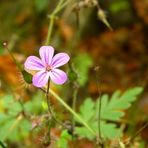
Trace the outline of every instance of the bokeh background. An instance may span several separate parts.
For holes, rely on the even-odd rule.
[[[113,30],[111,30],[99,19],[97,7],[80,7],[78,11],[74,11],[73,7],[81,1],[71,0],[71,2],[58,14],[54,25],[50,44],[55,48],[57,52],[64,51],[70,54],[71,58],[70,64],[65,69],[69,73],[71,66],[75,65],[74,68],[78,76],[79,81],[78,98],[78,107],[86,96],[91,96],[94,100],[98,95],[98,87],[96,81],[98,81],[101,93],[113,93],[116,89],[124,90],[136,86],[144,86],[144,91],[140,98],[133,106],[127,116],[134,124],[133,127],[128,132],[135,130],[135,131],[147,121],[148,109],[148,0],[99,0],[101,9],[104,10],[107,19]],[[49,16],[57,4],[58,0],[1,0],[0,3],[0,90],[1,100],[10,93],[13,93],[16,97],[23,96],[23,100],[27,102],[36,93],[37,89],[32,86],[25,88],[21,86],[25,83],[20,73],[8,52],[3,46],[3,42],[7,42],[9,50],[12,52],[17,60],[22,66],[27,56],[32,55],[38,55],[39,47],[45,44],[49,23]],[[76,84],[70,79],[64,86],[60,87],[53,86],[53,88],[71,104],[72,94],[77,84]],[[26,146],[31,145],[37,141],[40,146],[39,134],[37,138],[29,138],[32,136],[27,134],[26,138],[23,138],[19,141],[14,141],[10,137],[10,147],[19,147],[23,142]],[[140,134],[144,141],[148,141],[148,126]],[[4,113],[5,111],[0,102],[0,111]],[[94,70],[97,65],[98,68],[97,75]],[[62,108],[57,105],[56,107],[59,111]],[[53,99],[55,106],[57,102]],[[4,130],[2,128],[0,124],[0,130]],[[82,141],[81,145],[85,147]],[[0,122],[3,120],[0,117]],[[38,109],[36,112],[40,112]]]

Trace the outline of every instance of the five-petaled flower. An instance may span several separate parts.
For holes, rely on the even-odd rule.
[[[26,70],[34,70],[38,72],[33,76],[33,77],[32,81],[34,86],[38,87],[42,87],[46,85],[50,78],[54,83],[58,84],[62,84],[66,82],[67,78],[67,76],[65,72],[57,68],[65,64],[69,61],[70,57],[65,53],[59,53],[55,55],[54,54],[54,48],[50,46],[42,46],[39,50],[40,58],[39,58],[35,56],[29,56],[26,60],[24,64]]]

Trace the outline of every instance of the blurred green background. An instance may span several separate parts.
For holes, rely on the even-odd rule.
[[[101,92],[111,94],[117,89],[124,90],[128,89],[129,87],[140,86],[144,86],[144,91],[140,98],[133,106],[127,115],[127,120],[131,120],[135,124],[127,131],[134,132],[147,121],[148,109],[148,24],[148,0],[98,0],[100,6],[106,16],[109,23],[113,30],[110,30],[100,19],[98,15],[98,10],[96,6],[81,6],[80,3],[85,1],[71,0],[57,15],[52,32],[51,41],[50,45],[52,45],[56,50],[56,52],[64,51],[68,53],[71,57],[70,63],[65,69],[69,75],[69,81],[63,86],[52,86],[52,88],[64,98],[65,98],[69,105],[71,105],[71,99],[75,90],[78,86],[78,107],[84,99],[85,97],[90,96],[95,100],[98,95],[98,91],[97,80],[99,83],[99,88]],[[9,50],[12,52],[17,60],[22,66],[27,56],[32,55],[38,55],[39,47],[45,44],[50,20],[49,21],[49,16],[57,5],[58,0],[1,0],[0,3],[0,94],[1,98],[0,103],[0,133],[3,133],[7,131],[7,127],[3,128],[3,125],[7,123],[1,123],[6,117],[8,122],[7,105],[5,106],[5,101],[11,104],[11,93],[17,99],[22,99],[25,104],[27,109],[34,114],[40,115],[47,107],[41,100],[42,95],[39,90],[36,95],[37,89],[32,86],[25,88],[21,86],[26,84],[25,83],[16,66],[7,51],[3,46],[3,42],[7,42]],[[28,134],[31,125],[29,123],[27,119],[26,119],[19,123],[20,127],[18,129],[22,135],[17,132],[13,132],[14,135],[6,138],[11,147],[23,147],[22,144],[26,147],[36,147],[38,144],[41,148],[41,141],[45,129],[37,134],[37,137],[32,136],[32,134]],[[143,140],[148,142],[148,127],[140,133]],[[53,103],[60,112],[61,108],[53,98]],[[34,118],[33,123],[37,124],[42,119]],[[97,74],[94,70],[96,66],[99,67]],[[30,99],[35,102],[27,104]],[[5,136],[11,134],[11,129]],[[57,136],[58,135],[55,130],[53,133]],[[73,9],[78,5],[79,9]],[[65,120],[68,115],[65,115]],[[28,130],[23,130],[24,127]],[[34,100],[33,98],[39,98]],[[17,108],[19,110],[19,104]],[[13,114],[15,117],[17,114]],[[17,119],[19,120],[19,115]]]

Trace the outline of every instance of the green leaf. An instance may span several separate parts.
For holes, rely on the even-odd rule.
[[[108,123],[104,121],[102,121],[101,124],[100,128],[101,126],[101,137],[107,139],[105,138],[109,139],[118,138],[122,136],[122,130],[119,128],[117,128],[116,124],[112,123]]]
[[[83,119],[87,122],[89,122],[92,118],[94,114],[94,109],[95,103],[89,98],[87,98],[83,105],[80,107],[80,113],[82,117],[83,115]]]
[[[77,134],[83,138],[87,138],[91,140],[93,140],[94,137],[87,128],[83,127],[76,127],[75,130],[76,134]]]
[[[3,140],[9,139],[11,141],[17,141],[22,139],[23,138],[27,137],[29,134],[29,132],[31,128],[31,123],[27,120],[23,118],[19,119],[17,119],[14,117],[12,118],[9,117],[5,118],[5,120],[1,121],[0,122],[0,139]]]
[[[122,110],[128,109],[131,105],[132,102],[136,100],[138,94],[139,95],[142,91],[143,89],[140,87],[137,87],[129,89],[122,94],[120,93],[122,92],[118,91],[114,92],[109,102],[109,97],[107,95],[103,95],[101,98],[101,119],[115,121],[121,120],[119,119],[124,116],[124,111]],[[98,98],[97,105],[97,110],[99,110],[99,104],[100,100]]]
[[[108,123],[104,121],[102,121],[100,122],[101,132],[101,137],[105,139],[109,139],[118,138],[122,136],[122,130],[119,128],[117,128],[116,124],[112,123]],[[94,135],[93,135],[84,127],[76,127],[75,131],[76,131],[77,134],[83,138],[88,138],[89,140],[93,140],[95,138]],[[90,125],[95,131],[98,130],[98,122],[96,121],[92,121],[92,123]]]
[[[77,80],[80,86],[84,86],[86,83],[88,79],[88,75],[89,69],[92,65],[93,63],[92,59],[89,54],[88,54],[84,53],[86,54],[81,54],[76,57],[73,61],[74,67],[75,67],[78,74],[78,80]]]
[[[68,132],[67,130],[63,130],[59,139],[57,143],[58,148],[68,148],[68,141],[72,139],[72,137]]]
[[[17,101],[19,100],[15,100],[13,96],[9,95],[4,95],[6,96],[1,96],[0,98],[2,106],[6,111],[7,109],[7,114],[14,116],[17,116],[19,112],[20,113],[22,110],[22,108],[19,102]]]
[[[27,120],[21,115],[22,109],[22,107],[19,101],[14,98],[13,96],[9,95],[5,95],[0,97],[0,100],[2,108],[3,108],[1,113],[0,114],[0,138],[3,142],[5,140],[16,141],[21,140],[23,138],[27,137],[31,128],[31,123]]]
[[[103,139],[107,139],[120,138],[122,135],[122,130],[118,127],[117,127],[116,123],[108,123],[108,121],[113,121],[115,122],[120,120],[124,115],[124,110],[129,108],[130,107],[132,102],[136,100],[138,95],[142,92],[143,88],[139,87],[135,87],[135,88],[128,89],[128,90],[121,94],[121,92],[119,91],[114,92],[110,100],[109,97],[107,94],[102,95],[102,97],[97,99],[96,103],[95,103],[89,98],[86,99],[80,107],[80,110],[79,115],[87,122],[90,127],[96,131],[98,131],[98,125],[100,122],[101,133],[101,137],[105,138]],[[80,135],[79,136],[87,138],[91,140],[94,138],[95,138],[88,130],[88,129],[83,126],[77,126],[75,129],[76,134]],[[100,98],[101,100],[101,120],[102,121],[98,122],[98,114],[100,103]],[[76,121],[80,123],[80,122],[76,120]]]
[[[11,127],[12,125],[15,121],[15,119],[10,119],[12,120],[5,120],[8,122],[3,122],[2,124],[0,121],[0,139],[3,141],[5,138],[7,134],[7,133]],[[3,124],[4,123],[6,124]]]

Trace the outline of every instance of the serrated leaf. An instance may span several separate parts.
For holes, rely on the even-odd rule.
[[[129,89],[122,94],[120,93],[122,92],[118,91],[114,92],[110,100],[110,102],[108,98],[108,97],[103,95],[101,98],[101,119],[109,120],[114,121],[118,121],[122,116],[123,118],[124,114],[123,110],[128,109],[131,105],[132,102],[136,100],[138,94],[139,95],[142,91],[143,89],[140,87],[137,87]],[[97,104],[99,104],[100,100],[98,98]],[[97,105],[97,110],[99,110],[99,105]]]
[[[118,138],[122,136],[122,130],[119,128],[117,128],[116,124],[112,123],[107,123],[102,121],[101,124],[100,128],[101,126],[101,137],[107,139],[105,138],[109,139]]]
[[[79,136],[83,138],[87,138],[91,140],[94,138],[94,134],[93,136],[88,129],[84,127],[76,127],[75,129],[75,133],[79,135]]]
[[[80,107],[80,113],[83,117],[83,119],[87,122],[89,122],[92,118],[94,114],[94,109],[95,103],[89,98],[87,98],[83,105],[83,106]]]
[[[109,139],[118,138],[122,136],[122,131],[119,127],[118,129],[115,123],[106,123],[105,121],[101,121],[101,126],[100,124],[101,130],[101,137],[105,139]],[[80,137],[84,138],[88,138],[89,140],[93,140],[95,138],[93,134],[92,136],[92,132],[91,134],[88,129],[84,127],[76,127],[75,131]],[[91,127],[96,131],[98,131],[98,123],[96,121],[92,121]]]
[[[131,102],[136,100],[137,95],[139,95],[143,90],[143,88],[141,87],[137,87],[129,89],[124,93],[123,94],[120,98],[120,99],[124,99],[130,101]]]
[[[119,121],[124,114],[124,110],[130,107],[132,102],[136,100],[138,94],[139,95],[142,91],[143,89],[140,87],[136,87],[134,88],[128,89],[128,90],[121,94],[121,92],[119,91],[114,92],[110,100],[109,101],[109,96],[106,94],[102,95],[102,97],[98,99],[95,104],[90,98],[89,98],[85,100],[83,104],[81,105],[79,115],[87,122],[90,127],[96,131],[97,129],[98,131],[98,123],[99,125],[98,118],[98,113],[100,104],[100,100],[101,98],[101,119],[100,123],[101,133],[102,137],[106,139],[118,138],[122,136],[122,131],[119,127],[118,129],[115,123],[107,123],[108,120],[113,121]],[[88,129],[82,126],[83,127],[76,127],[76,133],[82,137],[89,138],[87,139],[91,139],[95,138],[88,130]]]

